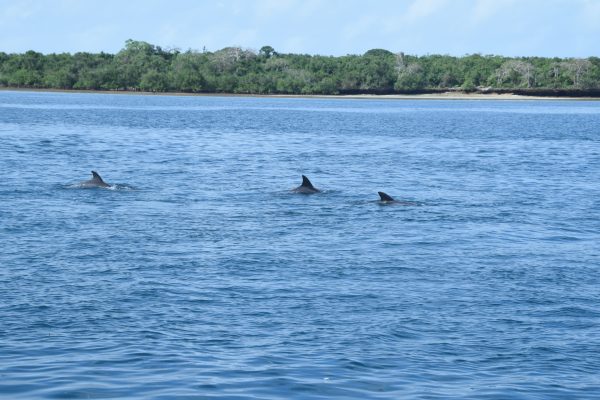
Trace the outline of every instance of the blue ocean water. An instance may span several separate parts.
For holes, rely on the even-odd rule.
[[[600,399],[600,102],[573,101],[363,100],[0,92],[0,397],[10,399],[181,399],[214,398],[249,399],[412,398],[533,399]],[[303,173],[324,192],[310,196],[290,193]],[[109,189],[79,189],[76,183],[90,178],[93,169],[114,186]],[[383,191],[412,205],[381,205],[376,191]]]

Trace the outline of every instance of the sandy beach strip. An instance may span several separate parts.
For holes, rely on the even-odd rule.
[[[558,100],[581,101],[600,101],[600,98],[592,97],[540,96],[532,96],[520,95],[509,93],[468,93],[451,91],[439,93],[417,94],[360,94],[338,95],[325,95],[277,94],[250,94],[228,93],[199,93],[177,92],[151,92],[119,90],[92,90],[68,89],[24,88],[0,87],[0,91],[15,91],[38,92],[104,94],[135,95],[193,96],[243,97],[288,98],[354,99],[375,100],[490,100]]]

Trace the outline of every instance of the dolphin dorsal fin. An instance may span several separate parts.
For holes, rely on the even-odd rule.
[[[302,175],[302,180],[303,178],[302,184],[301,186],[303,187],[314,188],[314,187],[310,181],[306,176]]]
[[[395,201],[392,197],[385,193],[380,191],[378,193],[380,197],[381,201],[386,201],[388,202]]]
[[[91,171],[91,172],[93,176],[92,180],[95,181],[103,183],[105,183],[99,174],[95,171]]]

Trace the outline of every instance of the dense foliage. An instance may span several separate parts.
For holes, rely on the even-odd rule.
[[[459,57],[443,55],[412,56],[380,49],[369,50],[365,54],[336,57],[278,53],[270,46],[263,46],[258,53],[236,47],[230,47],[214,52],[169,50],[141,41],[128,40],[123,49],[116,54],[69,53],[44,55],[31,50],[23,54],[7,54],[0,51],[0,86],[13,87],[69,89],[155,91],[272,94],[408,93],[415,92],[453,90],[474,91],[541,90],[600,91],[600,58],[570,59],[531,57],[513,58],[476,54]]]

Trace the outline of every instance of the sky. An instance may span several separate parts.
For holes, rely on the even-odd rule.
[[[458,56],[477,53],[511,56],[578,57],[600,56],[600,0],[298,0],[0,0],[0,52],[17,53],[34,50],[45,54],[80,51],[117,53],[128,39],[145,41],[168,49],[215,51],[228,46],[236,46],[257,51],[264,45],[271,45],[277,52],[328,55],[362,54],[375,47],[413,55],[444,54]]]

